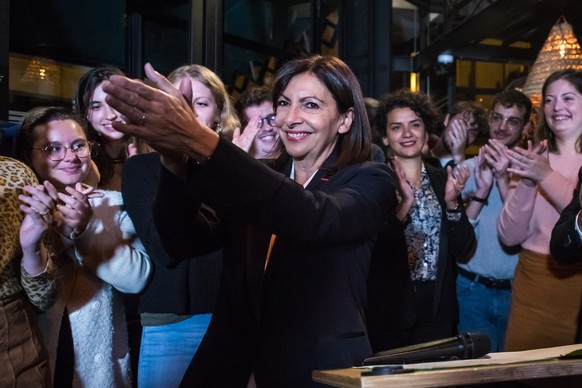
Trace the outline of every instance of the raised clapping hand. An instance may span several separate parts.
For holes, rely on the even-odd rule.
[[[145,71],[147,78],[153,82],[159,89],[155,89],[138,80],[132,80],[122,76],[115,75],[103,83],[103,89],[108,95],[106,99],[109,104],[127,119],[128,123],[113,122],[114,128],[124,133],[140,137],[161,154],[164,160],[179,161],[186,155],[202,162],[206,161],[214,151],[219,141],[219,136],[211,129],[199,123],[189,102],[191,98],[191,83],[185,79],[177,90],[167,79],[153,69],[150,64],[146,64]]]
[[[260,126],[261,116],[257,116],[252,118],[242,132],[239,127],[235,128],[233,135],[232,143],[248,153],[252,146],[253,142],[261,127]]]
[[[72,233],[79,235],[85,230],[93,215],[93,210],[88,199],[94,197],[102,197],[104,193],[98,192],[94,192],[94,188],[82,183],[78,183],[73,187],[66,187],[65,189],[68,194],[58,193],[58,198],[63,203],[57,204],[58,214],[60,217],[61,231],[64,235],[68,236]]]
[[[480,149],[484,149],[485,153],[484,156],[487,162],[491,167],[491,169],[494,175],[495,179],[499,179],[504,176],[508,167],[510,163],[510,161],[506,151],[508,150],[507,146],[495,139],[490,139],[488,143]]]
[[[390,160],[391,165],[395,172],[398,179],[398,191],[402,199],[401,206],[407,206],[408,210],[414,201],[414,195],[413,191],[412,184],[408,181],[404,171],[401,166],[398,157],[394,156]]]
[[[456,202],[464,187],[466,182],[470,176],[470,172],[468,167],[464,165],[457,165],[454,169],[447,165],[447,173],[448,175],[445,187],[445,202]]]
[[[19,195],[19,199],[21,203],[19,207],[25,214],[20,231],[20,242],[23,250],[38,250],[45,232],[50,228],[53,222],[53,216],[57,201],[57,196],[55,187],[47,181],[43,185],[29,186],[24,186],[24,193]]]
[[[474,170],[474,175],[476,187],[475,195],[482,198],[487,198],[492,188],[494,180],[494,173],[488,158],[487,157],[487,151],[484,146],[479,149],[476,161],[477,161]]]
[[[469,125],[463,117],[457,115],[449,121],[445,130],[445,137],[444,139],[449,148],[455,162],[458,163],[464,159],[465,153],[465,149],[467,145],[467,141]]]
[[[544,140],[535,146],[533,146],[531,141],[528,141],[528,146],[527,150],[520,147],[516,147],[513,149],[508,149],[507,154],[511,163],[511,167],[507,168],[507,171],[525,178],[524,182],[530,181],[536,184],[543,180],[553,172],[553,170],[549,163],[549,156],[547,140]]]

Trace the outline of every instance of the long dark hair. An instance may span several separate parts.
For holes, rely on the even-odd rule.
[[[81,114],[88,119],[90,114],[91,106],[91,100],[95,90],[101,83],[108,79],[113,75],[125,75],[119,68],[109,65],[102,65],[90,70],[81,77],[76,95],[74,108],[77,113]],[[88,121],[88,139],[98,146],[98,151],[94,154],[93,159],[98,169],[101,176],[100,183],[105,183],[114,176],[114,162],[105,154],[103,146],[103,139]]]
[[[346,133],[339,134],[338,142],[336,146],[339,152],[335,167],[339,168],[369,160],[371,153],[370,147],[372,137],[363,97],[359,83],[352,71],[344,62],[335,57],[329,56],[314,55],[308,57],[291,60],[283,65],[276,74],[272,90],[273,105],[276,113],[278,99],[294,77],[304,73],[311,73],[320,80],[330,92],[336,102],[339,113],[343,114],[353,107],[353,120],[350,130]],[[281,146],[282,154],[286,154],[283,147]]]

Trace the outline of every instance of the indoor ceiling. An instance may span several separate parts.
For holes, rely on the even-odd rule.
[[[522,0],[472,1],[457,0],[451,2],[459,6],[471,3],[491,3],[475,14],[467,17],[449,31],[444,33],[437,37],[415,57],[414,66],[417,71],[428,67],[435,61],[437,56],[445,51],[460,59],[525,63],[532,63],[543,45],[553,25],[563,16],[573,26],[574,32],[580,41],[582,30],[582,0]],[[431,11],[437,11],[438,6],[442,6],[443,1],[436,1],[408,0],[420,7],[426,6]]]

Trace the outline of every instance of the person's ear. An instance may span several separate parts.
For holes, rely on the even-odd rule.
[[[345,113],[344,113],[342,122],[339,128],[338,129],[338,133],[343,134],[343,133],[347,133],[350,129],[353,122],[354,116],[354,112],[353,108],[351,108]]]
[[[386,136],[382,136],[382,142],[385,146],[389,146],[389,142],[387,137]]]

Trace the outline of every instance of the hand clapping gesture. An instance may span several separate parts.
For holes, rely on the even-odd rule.
[[[465,119],[460,116],[456,116],[449,121],[445,130],[445,135],[444,140],[447,145],[448,146],[455,163],[459,163],[465,159],[465,150],[467,143],[469,125]]]
[[[510,162],[507,152],[508,149],[507,146],[495,139],[490,139],[488,143],[482,147],[485,151],[484,157],[491,168],[495,179],[500,179],[505,175],[506,171],[509,166]]]
[[[44,234],[50,227],[53,221],[53,212],[56,206],[57,200],[56,190],[52,184],[45,180],[44,185],[28,186],[24,187],[24,194],[18,195],[21,202],[20,208],[25,214],[20,231],[20,241],[23,249],[36,247],[38,248]]]
[[[528,141],[528,146],[527,150],[516,146],[513,150],[508,149],[507,154],[511,162],[511,167],[507,168],[507,171],[525,178],[524,182],[532,182],[536,184],[543,180],[554,171],[549,164],[549,156],[547,140],[543,140],[534,147],[531,141]]]
[[[58,193],[58,197],[62,203],[57,205],[59,212],[61,224],[60,229],[61,233],[66,236],[75,235],[79,235],[85,230],[93,215],[93,210],[88,199],[94,197],[102,197],[104,193],[95,192],[93,187],[80,183],[76,183],[75,187],[66,187],[65,189],[68,194]]]
[[[45,270],[48,258],[46,253],[43,248],[43,237],[53,223],[53,216],[57,200],[56,190],[53,185],[46,181],[44,185],[28,186],[24,186],[24,194],[18,195],[21,202],[19,207],[25,214],[20,230],[20,242],[23,254],[21,263],[26,272],[31,275],[36,275],[41,273]]]
[[[480,148],[477,156],[476,163],[474,171],[474,175],[476,187],[475,195],[482,198],[487,198],[492,188],[494,180],[494,168],[490,160],[494,162],[494,158],[488,157],[488,151],[485,146]]]
[[[397,189],[401,197],[401,202],[399,206],[397,215],[400,220],[406,219],[406,217],[414,201],[414,193],[412,185],[407,179],[405,173],[400,164],[398,157],[394,156],[390,161],[391,165],[395,172],[398,180],[398,185]]]
[[[447,165],[447,173],[448,175],[445,187],[445,200],[447,203],[454,202],[456,203],[458,198],[462,191],[470,175],[470,172],[467,166],[463,165],[457,165],[454,169]]]

